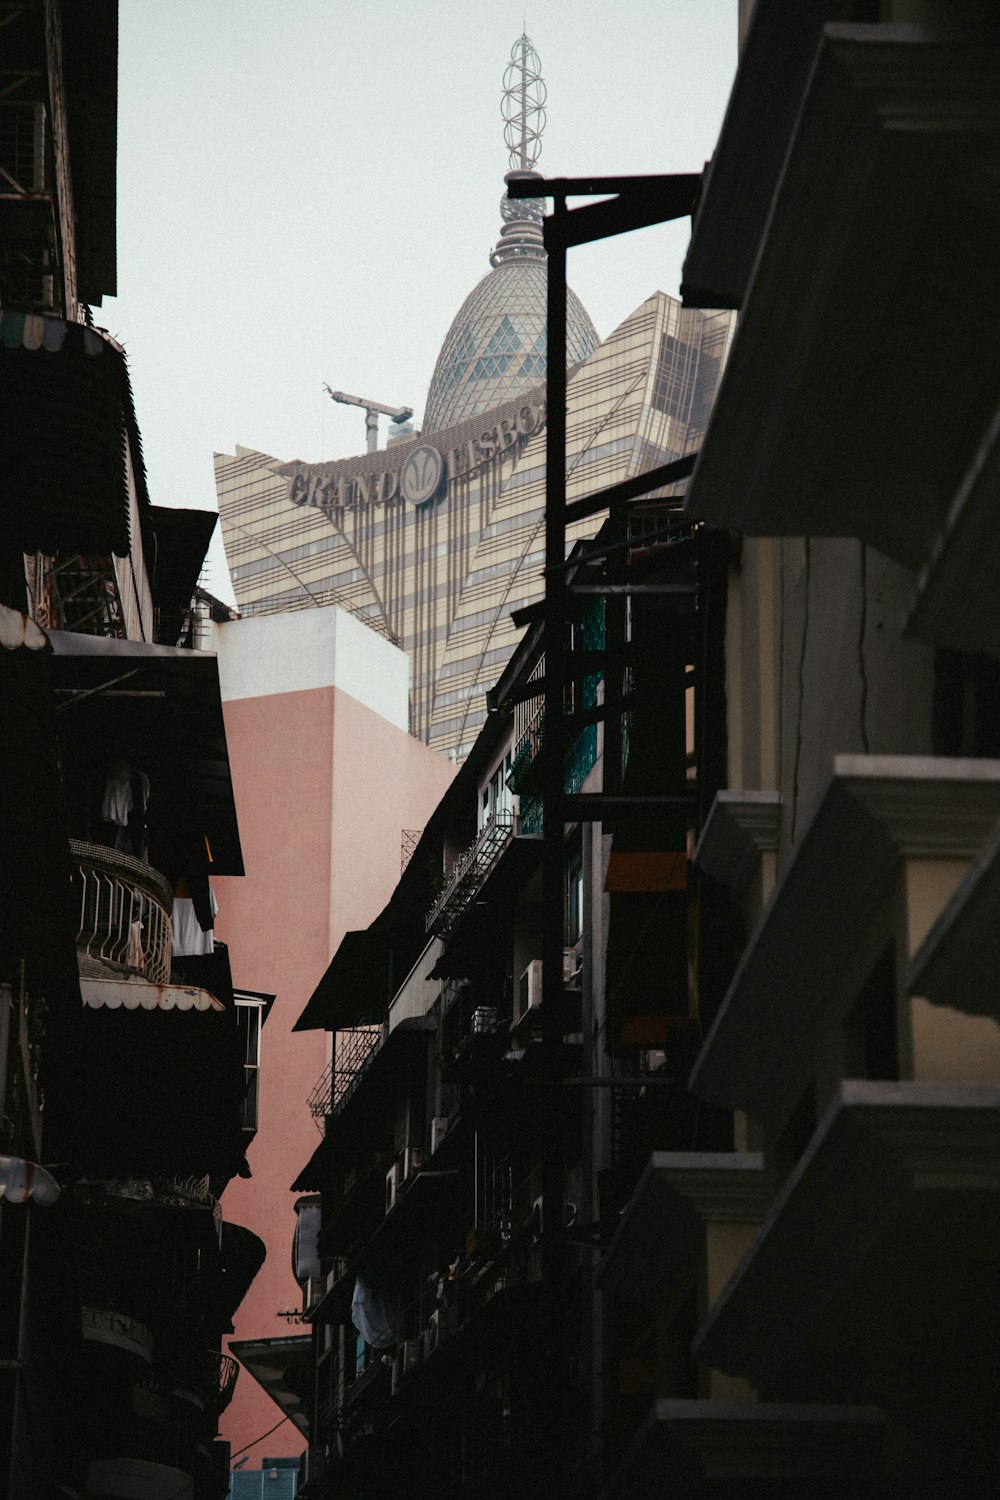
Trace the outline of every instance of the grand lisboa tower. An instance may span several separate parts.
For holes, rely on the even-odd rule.
[[[503,229],[490,257],[491,270],[465,298],[449,329],[431,377],[422,431],[431,434],[501,405],[543,382],[546,374],[547,320],[545,253],[541,229],[545,201],[539,199],[512,201],[501,199]],[[510,167],[504,181],[541,177],[533,168],[539,156],[545,119],[546,88],[540,74],[540,60],[528,36],[523,34],[513,46],[505,74],[502,107]],[[567,364],[573,366],[593,352],[599,344],[595,329],[579,298],[570,289],[567,310]]]

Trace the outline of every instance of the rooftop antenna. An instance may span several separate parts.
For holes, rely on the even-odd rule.
[[[367,452],[372,453],[378,451],[378,414],[386,414],[397,424],[409,420],[413,415],[413,409],[407,406],[394,407],[343,392],[333,390],[325,382],[323,388],[334,402],[362,407],[365,411],[367,443]]]
[[[534,168],[541,152],[541,136],[545,127],[547,90],[541,74],[540,58],[525,32],[512,47],[510,61],[504,73],[501,110],[505,123],[504,135],[509,154],[510,171],[529,172]]]
[[[512,180],[540,177],[534,169],[541,152],[542,136],[546,121],[546,86],[542,77],[540,59],[527,34],[523,33],[514,44],[504,76],[501,111],[504,122],[504,135],[509,155],[509,169],[504,180],[509,184]],[[500,206],[504,226],[499,241],[489,257],[493,267],[512,259],[543,261],[545,255],[541,229],[545,208],[544,199],[510,200],[505,193]]]

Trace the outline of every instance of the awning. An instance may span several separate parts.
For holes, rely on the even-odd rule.
[[[120,979],[81,979],[80,985],[83,1004],[93,1009],[105,1008],[112,1010],[123,1008],[127,1010],[170,1010],[225,1011],[225,1005],[205,989],[187,986],[155,984],[141,978],[129,977]]]
[[[314,1373],[312,1359],[312,1339],[310,1334],[254,1340],[230,1341],[229,1351],[257,1381],[282,1413],[289,1418],[301,1432],[308,1435],[308,1403]]]
[[[129,492],[126,468],[126,435],[135,422],[123,348],[102,332],[76,323],[8,310],[0,311],[0,450],[4,455],[4,494],[0,514],[0,532],[16,550],[49,554],[69,552],[129,554]]]
[[[179,639],[187,610],[191,603],[218,518],[217,513],[199,510],[153,506],[149,511],[150,525],[155,542],[152,559],[147,559],[151,567],[153,599],[158,613],[158,633],[163,640],[175,643]]]
[[[347,1029],[361,1024],[368,1018],[382,1021],[392,998],[391,975],[391,937],[388,931],[369,929],[348,931],[293,1029],[300,1032],[309,1029]]]
[[[216,657],[209,653],[53,630],[48,634],[54,655],[51,671],[59,734],[81,752],[89,746],[104,759],[112,752],[148,774],[156,801],[185,818],[193,833],[208,839],[212,874],[241,876],[244,872],[230,771]]]

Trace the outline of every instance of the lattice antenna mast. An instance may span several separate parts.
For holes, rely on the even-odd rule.
[[[546,121],[546,86],[540,72],[540,59],[528,36],[523,33],[514,45],[504,74],[501,107],[510,170],[505,175],[505,181],[539,175],[534,169],[541,152],[542,136]],[[490,263],[495,266],[514,259],[544,261],[541,225],[545,207],[544,200],[526,199],[513,202],[505,196],[501,201],[501,213],[504,223],[500,241],[491,254]]]
[[[509,164],[512,171],[526,172],[533,169],[540,155],[542,133],[545,127],[547,90],[540,69],[540,59],[527,34],[522,34],[512,48],[510,61],[504,75],[501,109],[505,124],[504,135],[509,154]]]

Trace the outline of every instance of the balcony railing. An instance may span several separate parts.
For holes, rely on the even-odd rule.
[[[480,890],[513,837],[513,813],[502,809],[496,812],[480,832],[472,845],[459,856],[448,875],[444,888],[428,914],[425,925],[426,931],[441,935],[448,934]]]
[[[357,1088],[365,1071],[383,1044],[387,1033],[385,1026],[366,1026],[335,1033],[333,1057],[308,1098],[308,1107],[319,1128],[323,1130],[324,1119],[339,1113]]]
[[[106,979],[112,975],[137,974],[155,984],[169,983],[172,957],[171,886],[159,872],[130,855],[110,848],[70,839],[73,887],[78,923],[76,942],[81,976]]]
[[[207,1408],[217,1417],[228,1407],[233,1396],[239,1371],[238,1361],[231,1356],[209,1350],[206,1357],[208,1372]]]

